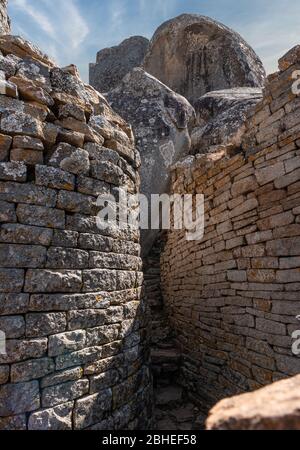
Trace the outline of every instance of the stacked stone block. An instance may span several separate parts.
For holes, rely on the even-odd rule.
[[[151,414],[151,390],[146,342],[144,306],[141,301],[142,267],[140,256],[139,233],[131,229],[121,230],[113,226],[101,231],[97,225],[97,196],[116,192],[119,186],[126,186],[131,193],[137,193],[139,186],[139,158],[135,149],[131,128],[113,112],[101,94],[80,80],[75,65],[60,69],[36,47],[20,38],[4,35],[0,40],[1,95],[0,102],[0,329],[6,336],[6,354],[0,354],[0,430],[23,429],[131,429],[148,427]]]
[[[170,231],[161,260],[163,293],[169,317],[183,355],[182,382],[203,409],[207,409],[221,398],[249,390],[253,390],[278,380],[300,373],[300,359],[292,353],[292,333],[300,328],[300,324],[296,317],[300,314],[300,133],[299,98],[295,91],[295,71],[300,69],[299,46],[280,59],[280,71],[269,77],[263,99],[250,114],[246,124],[247,130],[243,140],[243,149],[237,154],[230,153],[230,147],[221,147],[213,153],[191,157],[175,166],[173,173],[173,193],[205,194],[205,234],[201,241],[186,241],[185,232]]]

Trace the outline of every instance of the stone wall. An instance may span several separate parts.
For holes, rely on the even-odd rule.
[[[114,113],[100,94],[80,80],[75,65],[60,69],[36,47],[20,38],[9,36],[0,38],[0,49],[3,55],[0,62],[2,94],[0,98],[0,320],[1,339],[5,334],[6,353],[0,354],[0,429],[131,429],[148,427],[152,413],[151,392],[146,335],[146,318],[141,300],[142,270],[138,232],[113,228],[102,231],[97,227],[96,218],[99,208],[96,203],[98,195],[114,193],[117,187],[126,185],[131,193],[137,192],[139,185],[139,157],[135,149],[131,128]]]
[[[205,194],[205,235],[201,241],[187,241],[183,232],[173,231],[169,232],[165,249],[161,257],[162,287],[166,306],[170,322],[177,335],[177,342],[182,351],[182,383],[204,410],[222,398],[245,391],[252,390],[300,372],[300,359],[292,354],[292,332],[300,328],[296,316],[300,314],[300,132],[299,98],[292,92],[293,72],[300,68],[299,48],[295,48],[280,61],[280,71],[269,77],[263,99],[249,116],[243,147],[237,154],[230,154],[230,147],[222,147],[210,154],[193,156],[176,165],[173,172],[173,193]]]

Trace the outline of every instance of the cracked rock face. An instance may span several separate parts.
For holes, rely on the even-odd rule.
[[[152,194],[169,193],[170,167],[180,159],[188,154],[190,149],[190,140],[189,129],[193,126],[195,119],[195,113],[193,108],[186,99],[173,91],[142,69],[136,68],[124,78],[119,86],[107,94],[107,98],[113,109],[132,125],[136,140],[136,144],[142,158],[141,173],[141,192],[149,197]],[[156,237],[156,231],[144,233],[143,246],[146,253],[153,243],[153,232]]]
[[[300,376],[278,382],[252,393],[248,393],[227,399],[223,400],[216,405],[211,411],[206,425],[208,430],[299,430],[300,422],[299,402],[300,398],[299,392]]]
[[[116,87],[121,81],[125,75],[129,73],[133,68],[141,66],[149,46],[149,40],[140,36],[134,36],[123,41],[120,45],[104,49],[98,52],[97,57],[96,64],[92,63],[90,65],[90,84],[101,92],[107,92]]]
[[[0,34],[9,34],[10,32],[10,20],[8,16],[7,9],[7,0],[0,0]]]
[[[207,92],[241,86],[254,87],[259,87],[263,85],[265,76],[265,71],[262,63],[254,51],[243,39],[240,35],[222,24],[204,16],[184,14],[161,25],[155,33],[150,44],[149,50],[144,61],[144,69],[174,90],[184,96],[193,104],[196,100]]]
[[[236,88],[234,89],[216,91],[207,93],[196,101],[195,106],[197,121],[197,125],[192,132],[192,153],[206,153],[210,147],[221,145],[230,145],[238,148],[241,144],[243,135],[245,131],[245,124],[247,116],[247,112],[262,99],[262,88]]]

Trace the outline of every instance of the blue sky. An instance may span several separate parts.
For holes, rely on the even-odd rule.
[[[274,72],[277,68],[277,60],[289,49],[300,42],[300,2],[295,0],[136,0],[9,0],[9,12],[12,20],[13,34],[18,34],[36,43],[46,52],[55,58],[59,65],[74,63],[78,66],[83,78],[88,81],[88,64],[95,61],[97,51],[105,47],[118,44],[124,39],[133,35],[143,35],[150,38],[157,27],[166,20],[184,12],[207,15],[220,21],[236,30],[251,44],[263,61],[268,72]]]

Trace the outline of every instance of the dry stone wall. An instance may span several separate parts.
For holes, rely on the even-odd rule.
[[[188,242],[183,232],[169,231],[166,245],[161,258],[161,274],[164,299],[171,324],[177,335],[177,342],[182,351],[182,384],[187,388],[199,405],[206,409],[224,397],[261,387],[278,380],[300,373],[300,359],[292,354],[292,333],[300,328],[296,315],[300,314],[300,129],[299,98],[292,90],[295,80],[295,71],[300,69],[299,48],[295,48],[281,59],[279,72],[269,77],[263,99],[249,115],[246,125],[247,130],[243,140],[243,149],[236,154],[231,154],[230,147],[220,147],[212,153],[192,156],[174,167],[172,184],[174,193],[205,194],[205,234],[201,241]]]
[[[118,186],[125,186],[134,194],[139,188],[138,168],[140,163],[130,127],[114,113],[100,94],[80,80],[75,65],[60,69],[35,46],[15,36],[1,36],[0,41],[1,96],[0,100],[0,329],[5,335],[6,352],[0,354],[0,430],[23,429],[123,429],[148,428],[151,415],[151,392],[146,335],[146,318],[141,300],[142,266],[140,256],[139,233],[131,230],[119,230],[113,227],[101,232],[95,219],[99,209],[96,202],[98,195],[114,193]]]

